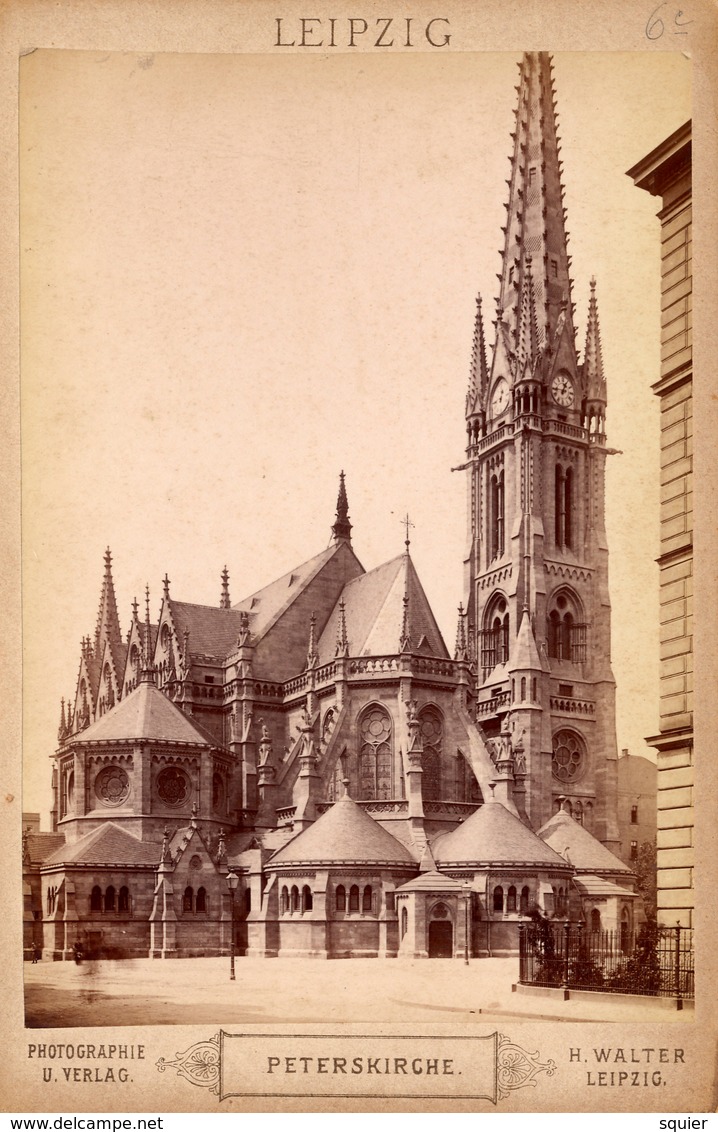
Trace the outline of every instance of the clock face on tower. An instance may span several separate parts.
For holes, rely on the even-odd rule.
[[[564,374],[557,374],[553,379],[551,387],[553,397],[556,402],[563,407],[570,407],[574,401],[574,387],[569,377]]]
[[[495,385],[491,400],[491,408],[492,416],[497,416],[501,414],[507,406],[509,402],[509,390],[507,382],[502,378]]]

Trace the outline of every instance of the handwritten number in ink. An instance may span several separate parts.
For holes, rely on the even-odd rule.
[[[663,18],[658,13],[666,6],[667,0],[664,0],[652,13],[647,22],[645,30],[646,37],[650,40],[657,40],[662,37],[666,29]],[[686,27],[694,21],[690,20],[685,20],[683,11],[679,9],[675,14],[673,22],[675,26],[672,30],[672,34],[687,35]]]

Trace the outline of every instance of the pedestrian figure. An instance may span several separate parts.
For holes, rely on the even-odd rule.
[[[34,941],[32,946],[33,950],[33,954],[32,963],[35,964],[37,963],[40,957],[41,953],[39,947]]]
[[[76,964],[80,963],[83,957],[81,944],[79,942],[75,942],[73,946],[74,953],[74,957]]]

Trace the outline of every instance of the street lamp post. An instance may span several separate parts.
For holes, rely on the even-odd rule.
[[[227,874],[226,881],[231,900],[230,942],[230,980],[235,980],[235,943],[234,920],[235,895],[239,882],[238,876],[231,870]]]

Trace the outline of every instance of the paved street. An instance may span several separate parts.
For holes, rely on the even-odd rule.
[[[36,965],[24,963],[26,1022],[29,1027],[100,1026],[207,1023],[214,1024],[312,1022],[468,1022],[479,1017],[488,1022],[516,1016],[574,1021],[692,1021],[692,1011],[670,1010],[653,1000],[596,999],[590,1002],[511,993],[518,971],[517,959],[475,959],[467,966],[458,960],[385,960],[237,959],[235,983],[229,981],[229,960],[224,957],[157,961],[147,959],[87,961],[80,964],[42,961]]]

